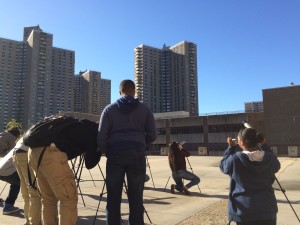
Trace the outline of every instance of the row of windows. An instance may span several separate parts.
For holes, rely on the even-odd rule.
[[[235,132],[239,132],[243,127],[243,125],[241,124],[225,124],[221,125],[209,125],[208,127],[209,133],[218,133]],[[203,126],[190,126],[188,127],[172,127],[170,130],[171,134],[192,134],[203,133]],[[166,129],[164,128],[157,128],[157,135],[166,135]]]
[[[171,134],[190,134],[203,133],[203,126],[191,126],[189,127],[172,127],[171,130]]]
[[[244,127],[241,122],[241,124],[231,124],[215,125],[209,125],[208,128],[209,133],[217,133],[234,132],[238,132]]]

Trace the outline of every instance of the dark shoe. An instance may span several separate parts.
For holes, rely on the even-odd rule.
[[[174,194],[175,194],[175,185],[173,183],[171,186],[171,193]]]
[[[19,208],[14,206],[10,204],[6,204],[3,209],[3,213],[1,214],[5,215],[13,213],[19,211]]]
[[[192,193],[189,191],[188,190],[184,185],[183,190],[186,195],[190,195]]]

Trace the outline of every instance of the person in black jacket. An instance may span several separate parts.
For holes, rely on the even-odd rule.
[[[235,221],[239,225],[276,225],[277,203],[272,185],[275,180],[275,174],[280,168],[280,163],[275,155],[269,149],[265,143],[260,149],[259,144],[265,142],[264,136],[252,128],[243,128],[238,134],[238,144],[230,137],[226,138],[229,145],[227,150],[225,151],[224,156],[220,163],[220,169],[224,174],[228,174],[230,177],[230,187],[228,209],[228,213],[229,221]]]
[[[29,163],[36,175],[37,185],[41,195],[43,224],[75,225],[77,220],[77,209],[78,197],[74,174],[69,165],[68,161],[84,153],[86,169],[92,169],[99,161],[102,153],[98,151],[97,140],[97,134],[98,124],[94,122],[85,120],[78,121],[60,131],[55,139],[55,141],[48,146],[34,147],[30,147],[29,152]],[[60,203],[59,212],[58,211],[58,202]],[[40,160],[40,165],[38,165]]]

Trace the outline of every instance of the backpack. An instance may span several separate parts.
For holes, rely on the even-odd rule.
[[[24,134],[23,139],[25,145],[31,147],[42,147],[49,146],[52,144],[50,143],[55,143],[55,140],[59,138],[64,129],[80,122],[79,121],[78,119],[72,116],[60,115],[51,115],[53,116],[46,117],[41,121],[35,124]]]

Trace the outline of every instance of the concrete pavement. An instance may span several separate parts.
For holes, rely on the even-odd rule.
[[[177,193],[174,195],[170,193],[170,186],[173,182],[172,178],[168,181],[170,174],[167,158],[166,156],[148,156],[153,180],[151,179],[145,184],[144,199],[144,206],[152,223],[158,225],[175,225],[219,202],[227,198],[228,194],[229,178],[220,172],[218,165],[222,157],[204,156],[191,156],[189,160],[193,170],[201,179],[200,186],[201,194],[197,186],[191,188],[192,196],[187,196],[181,193]],[[78,208],[78,225],[92,225],[97,211],[97,215],[95,224],[100,225],[105,224],[105,215],[106,197],[105,188],[100,204],[98,212],[99,197],[102,192],[104,182],[98,166],[90,170],[84,169],[81,178],[86,181],[79,182],[82,195],[79,195]],[[300,216],[300,158],[283,158],[280,159],[282,167],[277,176],[280,183],[285,190],[287,196],[298,215]],[[281,191],[276,191],[276,195],[279,209],[277,225],[295,225],[299,223],[285,197]],[[10,215],[4,215],[0,214],[0,225],[14,224],[15,225],[24,224],[25,221],[22,212]],[[127,196],[123,192],[122,211],[122,219],[127,225],[128,213],[128,207]],[[23,201],[20,193],[15,205],[23,209]],[[100,167],[104,174],[106,157],[103,157],[100,162]],[[7,186],[1,195],[2,198],[6,198],[9,186]],[[3,188],[5,183],[0,181],[0,192]],[[151,224],[146,214],[145,219],[146,224]],[[279,188],[275,181],[274,188]],[[149,167],[146,174],[150,175]],[[167,183],[167,190],[164,189]],[[214,225],[209,223],[206,225]]]

